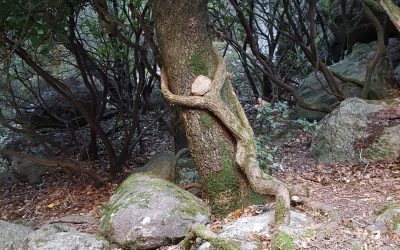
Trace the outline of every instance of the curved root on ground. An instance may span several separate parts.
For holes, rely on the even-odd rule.
[[[226,249],[237,250],[241,249],[240,246],[240,242],[235,240],[222,238],[213,232],[210,229],[203,225],[193,225],[188,234],[180,243],[179,245],[181,249],[186,250],[192,249],[192,245],[196,238],[198,237],[205,241],[209,242],[213,248],[218,249]]]
[[[290,211],[290,196],[285,184],[275,178],[264,173],[260,168],[257,159],[253,131],[240,104],[229,79],[227,79],[227,73],[225,60],[216,51],[218,58],[218,64],[212,84],[212,90],[201,96],[187,96],[175,95],[169,90],[167,73],[163,68],[161,71],[161,89],[164,96],[170,103],[192,108],[206,109],[217,117],[232,134],[236,140],[237,148],[235,160],[238,165],[245,173],[253,190],[261,194],[274,195],[276,198],[275,221],[275,226],[288,225],[290,221],[289,213]],[[227,92],[234,103],[234,109],[229,108],[227,104],[221,100],[221,90],[226,83]]]

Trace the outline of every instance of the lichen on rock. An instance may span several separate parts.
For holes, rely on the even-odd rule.
[[[136,249],[143,249],[154,248],[173,243],[177,240],[185,237],[188,229],[194,224],[204,224],[208,222],[210,214],[209,209],[201,200],[170,182],[145,174],[133,174],[122,183],[111,198],[103,215],[100,226],[103,233],[107,238],[122,246],[130,245],[134,244]]]
[[[314,134],[311,146],[311,151],[321,162],[364,163],[382,160],[391,161],[396,160],[400,158],[400,135],[398,131],[400,127],[400,98],[394,99],[378,101],[368,101],[357,98],[349,98],[342,102],[340,106],[330,114],[320,121]]]

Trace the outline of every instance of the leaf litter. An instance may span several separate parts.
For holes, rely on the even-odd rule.
[[[338,221],[333,228],[328,228],[322,232],[311,231],[299,241],[295,241],[297,249],[400,249],[399,235],[393,232],[373,232],[367,227],[373,224],[376,217],[375,213],[379,206],[392,202],[400,202],[400,162],[376,162],[368,165],[336,164],[319,164],[311,155],[309,151],[312,136],[298,128],[293,136],[273,143],[279,144],[279,148],[275,155],[275,161],[284,163],[284,170],[273,169],[273,175],[298,190],[300,194],[317,203],[337,215]],[[143,155],[137,149],[122,174],[116,179],[108,182],[102,187],[96,188],[84,176],[69,178],[60,169],[48,171],[42,178],[41,182],[37,184],[17,183],[0,187],[0,219],[12,222],[22,220],[36,228],[68,215],[81,215],[95,217],[94,222],[75,224],[70,223],[72,227],[84,232],[96,232],[103,207],[124,178],[129,175],[134,167],[144,164],[148,158],[158,152],[172,149],[173,141],[171,136],[164,130],[153,128],[144,135],[146,151]],[[227,223],[244,216],[254,216],[264,211],[262,206],[251,206],[234,211],[224,219],[213,219],[210,227],[217,232]],[[292,209],[307,213],[322,225],[328,224],[333,220],[324,211],[300,205]],[[96,171],[103,180],[107,180],[106,163],[98,161]],[[269,249],[270,234],[253,236],[261,240],[265,249]]]

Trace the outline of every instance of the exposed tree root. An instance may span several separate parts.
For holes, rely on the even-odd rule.
[[[319,202],[314,201],[307,198],[305,198],[302,203],[304,207],[312,211],[318,211],[321,213],[319,214],[328,215],[329,217],[329,221],[328,223],[324,223],[324,225],[320,228],[317,230],[320,232],[317,236],[317,238],[322,239],[324,238],[326,234],[330,232],[339,226],[341,219],[341,218],[338,213],[328,206]]]
[[[235,250],[235,249],[239,250],[240,248],[240,242],[234,240],[230,240],[224,239],[220,237],[209,229],[203,225],[194,225],[191,229],[188,235],[182,240],[180,244],[179,243],[181,249],[186,250],[192,249],[192,242],[198,237],[202,239],[203,240],[210,242],[213,248],[218,249],[230,249]]]
[[[226,239],[211,231],[211,229],[203,225],[193,225],[190,230],[184,239],[179,244],[180,249],[186,250],[191,249],[196,239],[196,238],[200,238],[204,241],[209,242],[213,248],[218,249],[243,249],[241,246],[241,241],[230,239]],[[322,239],[339,225],[340,219],[336,212],[325,205],[305,198],[306,199],[302,199],[300,203],[305,207],[311,210],[318,211],[322,214],[329,215],[329,222],[324,224],[320,227],[314,228],[318,231],[317,238]],[[293,236],[283,230],[276,230],[271,240],[270,249],[289,249],[287,250],[295,249]]]
[[[227,77],[227,73],[225,59],[218,55],[218,64],[212,84],[212,89],[202,96],[182,96],[173,94],[169,89],[168,84],[167,73],[163,68],[161,71],[161,89],[164,96],[171,104],[175,104],[193,108],[205,109],[215,115],[231,133],[236,140],[236,162],[240,168],[246,175],[253,190],[260,194],[275,195],[276,199],[275,221],[275,225],[279,230],[279,226],[289,224],[290,196],[285,184],[275,178],[264,173],[259,166],[256,155],[256,150],[253,131],[242,108],[234,91],[230,81]],[[221,90],[225,86],[230,99],[234,104],[233,108],[228,106],[221,97]]]

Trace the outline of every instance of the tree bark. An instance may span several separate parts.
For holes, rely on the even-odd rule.
[[[94,117],[91,116],[91,115],[79,101],[79,100],[75,98],[68,87],[62,82],[55,78],[47,72],[38,64],[30,57],[26,50],[25,50],[20,46],[16,46],[15,53],[40,76],[45,80],[48,85],[52,87],[55,91],[69,102],[73,107],[77,109],[95,132],[103,142],[106,149],[110,166],[110,173],[114,178],[121,169],[123,167],[117,165],[117,157],[114,149],[110,141],[105,133]],[[15,46],[14,42],[6,38],[6,42],[11,46]]]
[[[266,195],[275,195],[276,199],[275,220],[276,229],[280,230],[282,225],[288,225],[289,221],[290,199],[288,190],[283,183],[271,176],[266,175],[259,167],[256,154],[256,148],[253,131],[232,87],[231,78],[227,73],[225,60],[213,49],[207,30],[207,0],[186,1],[180,0],[159,0],[154,2],[155,24],[164,65],[161,70],[161,90],[166,99],[173,105],[181,105],[189,109],[185,109],[181,112],[188,140],[196,166],[199,172],[212,207],[213,213],[218,216],[223,216],[234,209],[244,205],[251,204],[264,203],[256,193]],[[212,77],[210,90],[201,95],[189,95],[191,84],[196,76],[201,74]]]
[[[374,56],[370,62],[368,63],[366,72],[365,81],[364,85],[362,90],[361,97],[365,99],[368,99],[370,93],[373,86],[372,85],[372,78],[373,72],[375,68],[378,64],[381,59],[384,55],[385,46],[384,39],[384,29],[378,18],[375,15],[368,6],[368,5],[363,2],[363,7],[366,14],[374,26],[377,32],[378,39],[377,44],[377,50]]]
[[[152,4],[155,16],[155,26],[163,63],[163,69],[167,72],[170,91],[176,95],[189,96],[191,84],[198,75],[213,76],[217,65],[217,60],[207,28],[207,0],[186,1],[182,0],[157,0]],[[223,216],[237,208],[256,201],[249,199],[256,197],[248,184],[245,176],[235,163],[235,140],[227,128],[212,114],[208,111],[203,109],[193,109],[183,108],[180,113],[184,126],[190,149],[201,179],[209,198],[213,212],[218,216]],[[222,97],[226,103],[233,106],[232,98],[225,93]]]
[[[388,15],[390,19],[395,26],[398,31],[400,32],[400,8],[390,0],[380,0],[379,2],[380,4]]]

